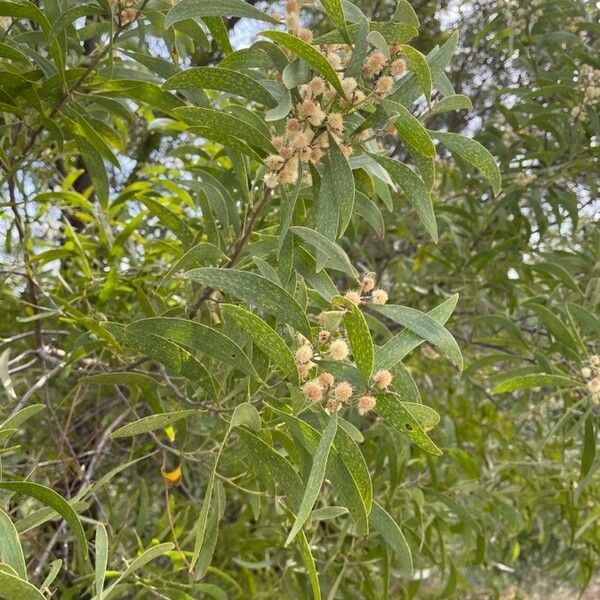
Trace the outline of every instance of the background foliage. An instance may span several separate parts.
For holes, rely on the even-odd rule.
[[[290,598],[574,597],[593,583],[600,560],[600,518],[597,441],[600,388],[600,234],[598,230],[600,60],[598,3],[582,0],[305,3],[297,20],[295,4],[203,0],[107,2],[1,0],[0,5],[0,128],[2,267],[0,478],[0,597],[7,598]],[[346,392],[304,385],[325,371],[352,385],[351,400],[335,411]],[[374,373],[389,368],[394,380],[385,391]]]

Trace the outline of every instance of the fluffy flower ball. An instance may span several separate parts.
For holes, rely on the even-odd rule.
[[[378,305],[385,305],[388,300],[388,295],[386,291],[380,288],[373,290],[372,296],[372,300],[373,304]]]
[[[353,391],[352,385],[348,381],[343,381],[338,383],[334,389],[334,398],[339,402],[345,403],[352,397]]]
[[[339,339],[333,341],[330,346],[329,351],[330,356],[334,360],[343,360],[347,358],[349,354],[349,350],[348,346],[344,340]]]
[[[323,388],[318,380],[311,380],[304,384],[302,391],[305,397],[312,402],[318,402],[322,400],[323,396]]]
[[[376,372],[373,379],[376,386],[380,389],[385,389],[391,384],[393,377],[391,373],[387,369],[383,369]]]
[[[364,415],[371,411],[376,405],[376,401],[375,397],[367,395],[363,395],[365,396],[360,397],[358,401],[358,411],[360,415]]]

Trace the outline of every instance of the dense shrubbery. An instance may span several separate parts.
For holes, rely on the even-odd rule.
[[[600,234],[598,230],[599,10],[593,1],[555,0],[462,3],[396,2],[247,3],[242,0],[118,1],[2,0],[0,4],[0,151],[3,234],[0,456],[0,598],[125,598],[363,598],[512,597],[563,586],[568,597],[589,585],[600,563],[600,490],[596,449],[600,393]],[[231,46],[243,33],[248,44]],[[446,25],[455,20],[463,37]]]

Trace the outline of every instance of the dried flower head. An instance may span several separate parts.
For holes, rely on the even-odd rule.
[[[327,372],[323,372],[319,374],[318,379],[319,383],[326,389],[330,387],[334,384],[335,380],[333,375],[331,373]]]
[[[380,305],[385,305],[388,300],[388,295],[386,291],[380,288],[377,288],[372,293],[372,300],[373,304]]]
[[[590,365],[594,368],[600,368],[600,356],[598,355],[592,355],[589,360]]]
[[[338,339],[333,341],[330,345],[329,350],[329,354],[333,360],[345,360],[349,355],[349,350],[348,346],[344,340]]]
[[[314,77],[309,83],[308,85],[314,97],[320,96],[325,90],[325,83],[323,79],[319,77]]]
[[[582,376],[586,379],[590,379],[592,376],[592,371],[590,367],[583,367],[581,370],[581,372]]]
[[[385,75],[378,79],[374,89],[374,92],[377,97],[382,98],[388,95],[392,88],[394,83],[394,81],[392,77]]]
[[[286,13],[288,14],[295,13],[299,12],[300,8],[300,6],[298,0],[286,0],[285,7]]]
[[[370,53],[367,57],[364,63],[363,68],[363,75],[368,78],[375,76],[380,74],[384,67],[387,63],[387,58],[382,52],[377,50]]]
[[[364,275],[361,282],[362,291],[366,293],[370,292],[374,289],[375,285],[375,280],[372,276],[366,275]]]
[[[364,415],[371,411],[376,405],[376,398],[372,396],[368,395],[363,395],[365,396],[360,397],[358,401],[358,411],[360,415]]]
[[[330,397],[327,402],[326,408],[329,413],[337,412],[342,408],[342,404],[337,400],[333,397]]]
[[[361,301],[361,296],[359,292],[355,291],[349,291],[345,293],[344,297],[355,305],[357,306],[360,305]]]
[[[352,396],[353,392],[353,388],[351,384],[347,381],[342,381],[336,385],[333,391],[334,397],[338,402],[344,403],[349,401]]]
[[[331,335],[329,331],[324,329],[320,331],[319,332],[318,337],[319,343],[323,344],[330,340],[330,335]]]
[[[394,60],[391,64],[391,67],[390,67],[392,75],[397,77],[403,75],[406,71],[406,63],[402,58]]]
[[[313,34],[312,30],[302,27],[298,30],[297,36],[301,39],[307,43],[308,43],[312,42],[313,38]]]
[[[302,364],[297,365],[299,377],[302,379],[306,379],[310,373],[310,372],[316,365],[314,362],[310,361],[309,362]]]
[[[318,402],[322,400],[323,396],[323,388],[319,381],[315,380],[311,380],[304,384],[302,388],[302,391],[305,397],[312,402]]]
[[[385,389],[392,383],[393,377],[391,373],[387,369],[383,369],[376,372],[373,378],[375,385],[380,389]]]

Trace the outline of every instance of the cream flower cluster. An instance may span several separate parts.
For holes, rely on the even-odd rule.
[[[351,290],[345,293],[344,297],[357,306],[364,303],[369,302],[376,305],[383,305],[387,303],[388,299],[388,294],[383,288],[376,288],[376,283],[373,277],[369,275],[364,275],[361,281],[361,286],[359,290]]]
[[[138,11],[134,8],[136,4],[136,0],[109,0],[110,5],[118,10],[118,17],[119,25],[123,27],[135,21],[138,15]]]
[[[596,355],[592,355],[589,360],[589,366],[583,367],[581,372],[583,377],[587,380],[586,386],[592,397],[592,401],[598,405],[600,402],[600,356]]]
[[[320,367],[319,362],[325,358],[335,361],[347,361],[350,357],[350,348],[341,329],[341,325],[344,309],[321,312],[318,317],[319,330],[314,344],[304,336],[299,335],[297,348],[295,352],[295,360],[299,375],[303,381],[302,392],[306,399],[314,403],[326,402],[327,409],[330,413],[341,410],[345,406],[354,403],[360,415],[365,415],[375,408],[376,400],[373,392],[387,390],[394,378],[388,370],[380,370],[376,372],[369,383],[368,392],[362,395],[357,395],[351,383],[345,380],[337,381],[333,375]],[[387,294],[384,290],[375,288],[375,279],[368,274],[361,279],[361,290],[347,293],[345,297],[358,304],[369,297],[372,302],[383,304],[387,299]]]
[[[600,70],[595,68],[590,65],[583,64],[580,69],[577,87],[576,88],[579,93],[583,95],[583,100],[584,106],[577,105],[572,108],[571,112],[571,116],[581,121],[586,120],[588,115],[586,106],[594,106],[600,102]]]
[[[266,159],[266,165],[270,171],[263,177],[266,187],[274,188],[279,184],[289,184],[297,181],[300,164],[320,164],[332,138],[336,141],[344,155],[349,156],[353,153],[353,144],[358,144],[369,138],[369,131],[364,131],[353,137],[344,134],[344,117],[354,111],[358,106],[367,101],[378,103],[391,92],[396,78],[406,73],[406,62],[399,56],[400,46],[390,48],[391,57],[390,61],[379,49],[371,52],[365,60],[362,70],[363,79],[372,87],[361,89],[355,77],[345,77],[345,71],[352,55],[352,46],[344,44],[329,44],[315,47],[326,59],[339,76],[343,94],[339,93],[329,82],[318,76],[298,88],[299,101],[295,102],[291,109],[283,132],[279,132],[271,140],[277,152]],[[300,14],[301,4],[298,0],[287,0],[285,4],[285,22],[288,32],[308,43],[312,42],[313,35],[310,30],[301,26]],[[291,53],[284,50],[291,58]]]

